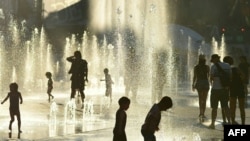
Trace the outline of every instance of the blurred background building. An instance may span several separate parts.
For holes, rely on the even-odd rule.
[[[213,37],[219,40],[221,36],[223,32],[226,38],[226,42],[231,43],[248,43],[250,38],[249,34],[250,18],[250,0],[167,0],[167,6],[170,12],[168,15],[169,22],[189,27],[202,35],[209,41]],[[52,38],[60,29],[67,36],[73,33],[81,32],[88,27],[87,26],[89,17],[89,0],[0,0],[0,31],[4,31],[7,23],[12,17],[21,24],[26,24],[30,28],[40,28],[43,26],[52,34]],[[26,23],[23,23],[24,19]]]

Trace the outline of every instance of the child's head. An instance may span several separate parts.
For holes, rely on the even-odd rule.
[[[109,71],[108,68],[105,68],[104,71],[105,74],[108,74]]]
[[[47,78],[51,78],[52,77],[52,73],[50,72],[46,72],[45,74]]]
[[[121,109],[126,110],[129,108],[130,103],[130,99],[126,97],[121,97],[118,102]]]
[[[15,83],[11,83],[9,86],[11,92],[16,92],[18,89],[18,84],[14,82]]]
[[[170,97],[166,96],[165,96],[160,100],[159,104],[160,110],[165,111],[173,106],[172,99]]]

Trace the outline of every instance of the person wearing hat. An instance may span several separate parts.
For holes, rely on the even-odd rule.
[[[231,68],[229,64],[225,63],[220,61],[220,56],[217,54],[213,54],[211,57],[211,62],[213,63],[210,68],[210,82],[212,86],[211,91],[210,102],[212,110],[211,115],[212,121],[211,119],[211,124],[208,128],[215,129],[215,122],[217,115],[217,111],[219,102],[220,102],[223,113],[224,112],[229,124],[231,124],[230,115],[230,111],[228,105],[228,101],[229,95],[228,91],[229,87],[224,87],[222,86],[220,76],[219,78],[220,72],[219,67],[223,69],[222,70],[228,74],[231,79]]]
[[[206,63],[205,55],[201,54],[199,57],[198,64],[194,66],[193,73],[193,78],[192,89],[193,91],[197,90],[198,94],[199,106],[199,118],[200,122],[203,122],[206,117],[205,116],[206,105],[207,97],[209,89],[210,84],[209,83],[209,77],[210,69],[208,65]]]

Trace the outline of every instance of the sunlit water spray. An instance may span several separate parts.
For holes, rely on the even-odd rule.
[[[1,53],[1,63],[3,66],[1,69],[1,74],[6,74],[1,76],[1,82],[3,86],[5,86],[12,82],[17,82],[22,89],[26,90],[30,90],[31,88],[34,90],[43,90],[46,85],[44,85],[46,79],[45,75],[44,75],[46,71],[50,71],[54,74],[54,69],[52,69],[53,61],[51,57],[51,52],[46,49],[47,45],[51,50],[51,47],[46,40],[46,36],[43,30],[39,31],[35,28],[32,32],[30,40],[25,40],[27,35],[25,37],[26,29],[25,24],[17,25],[17,24],[13,19],[8,25],[8,29],[9,31],[7,35],[4,33],[0,33],[1,37],[0,43]],[[21,22],[25,23],[25,21]]]
[[[224,34],[221,38],[221,41],[220,42],[215,40],[215,38],[212,38],[212,53],[215,54],[219,54],[217,55],[221,56],[221,62],[224,56],[225,57],[227,54],[228,56],[227,47],[225,41],[225,39]]]
[[[89,83],[86,84],[88,88],[95,89],[92,92],[96,93],[100,84],[99,80],[103,74],[103,70],[105,67],[109,68],[115,82],[114,89],[116,89],[118,84],[122,95],[124,90],[122,82],[124,79],[124,60],[128,58],[125,53],[126,48],[135,48],[136,55],[140,56],[141,64],[139,72],[140,78],[138,82],[147,91],[146,95],[154,96],[152,83],[157,83],[152,79],[157,72],[156,63],[162,64],[166,72],[166,84],[165,88],[172,89],[174,84],[177,91],[178,83],[178,78],[182,78],[181,74],[190,75],[181,71],[181,67],[185,66],[186,59],[189,61],[185,70],[193,64],[190,56],[181,58],[185,61],[176,62],[177,58],[181,60],[170,37],[167,31],[167,14],[169,13],[166,7],[166,2],[161,0],[139,1],[134,1],[130,0],[124,1],[114,1],[108,0],[104,2],[97,0],[91,0],[91,24],[89,29],[95,33],[102,32],[106,32],[109,30],[116,30],[111,32],[116,34],[109,38],[107,34],[103,36],[103,41],[100,43],[95,35],[90,35],[85,30],[81,43],[77,43],[75,35],[66,38],[66,43],[64,47],[63,58],[55,58],[56,62],[52,58],[51,46],[47,43],[45,34],[43,30],[39,31],[35,29],[32,34],[30,40],[24,43],[20,41],[20,35],[23,28],[20,31],[15,24],[11,24],[11,37],[14,47],[10,48],[4,48],[1,41],[1,52],[7,52],[11,55],[1,55],[0,60],[1,65],[10,56],[16,59],[25,61],[19,64],[12,60],[7,64],[15,64],[13,71],[10,78],[22,81],[20,78],[24,79],[24,87],[28,89],[33,88],[45,89],[44,87],[46,83],[44,75],[46,71],[51,71],[53,75],[61,69],[63,69],[65,78],[63,81],[69,82],[69,76],[68,71],[70,67],[70,63],[66,61],[66,57],[72,56],[76,50],[80,50],[83,56],[89,63]],[[76,105],[75,100],[65,102],[64,113],[64,124],[74,126],[75,120],[75,115]],[[85,101],[83,116],[94,113],[93,108],[94,103],[90,101]],[[106,107],[105,99],[101,106]],[[192,44],[187,44],[188,48],[191,48]],[[62,59],[63,65],[59,65]],[[7,68],[7,70],[12,70],[12,68]],[[67,129],[65,125],[65,134]],[[20,51],[22,55],[18,55]],[[64,69],[60,66],[65,66]],[[15,58],[19,56],[22,58]],[[16,72],[17,69],[21,71]],[[109,40],[113,37],[112,41]]]

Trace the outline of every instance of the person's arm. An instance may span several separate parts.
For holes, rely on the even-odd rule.
[[[209,73],[210,79],[210,84],[212,85],[214,78],[213,70],[212,69],[212,65],[210,69],[210,75]]]
[[[4,104],[7,99],[8,101],[9,95],[10,94],[8,94],[5,99],[0,103],[3,104]]]
[[[88,64],[86,60],[86,66],[84,76],[85,74],[85,81],[89,82],[88,81]]]
[[[196,69],[194,67],[193,74],[193,79],[192,86],[192,90],[195,91],[195,82],[197,78]]]
[[[104,79],[100,79],[100,81],[106,81],[106,75]]]
[[[23,101],[21,93],[19,93],[20,103],[21,105],[23,102]]]
[[[66,60],[70,62],[73,62],[75,60],[75,56],[69,56],[71,57],[67,57]]]

